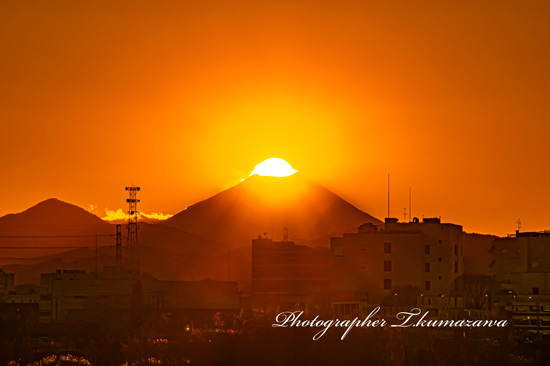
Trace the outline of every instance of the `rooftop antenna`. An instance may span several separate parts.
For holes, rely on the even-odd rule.
[[[406,222],[407,214],[407,209],[405,208],[403,208],[403,222]]]
[[[412,193],[411,186],[409,186],[409,222],[413,221],[412,220]]]
[[[283,228],[283,240],[284,242],[288,241],[288,228],[284,227],[286,228]]]
[[[517,226],[517,232],[519,232],[521,228],[521,220],[518,218],[517,222],[516,220]]]
[[[388,174],[388,212],[387,217],[390,218],[390,174]]]

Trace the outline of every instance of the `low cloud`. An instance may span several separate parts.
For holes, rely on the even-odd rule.
[[[105,216],[100,218],[104,219],[102,220],[110,221],[123,220],[127,219],[127,215],[126,212],[121,209],[116,210],[112,210],[107,208],[104,209],[105,212]]]
[[[110,208],[105,208],[105,216],[100,218],[107,221],[126,220],[128,216],[127,212],[121,209],[114,210],[108,209]],[[158,212],[153,212],[149,213],[139,212],[138,218],[144,219],[165,220],[173,216],[170,214],[166,214]]]
[[[97,215],[102,219],[106,221],[128,220],[128,216],[127,212],[122,209],[112,210],[108,208],[105,208],[103,217],[97,213],[97,207],[89,203],[89,207],[88,211]],[[165,220],[173,216],[174,215],[157,212],[146,213],[144,212],[139,212],[138,217],[140,219]]]

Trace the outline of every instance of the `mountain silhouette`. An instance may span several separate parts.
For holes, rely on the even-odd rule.
[[[235,186],[187,208],[163,223],[232,247],[249,246],[252,239],[265,233],[276,240],[282,240],[284,227],[288,230],[288,239],[303,244],[328,246],[330,236],[341,235],[345,232],[353,232],[362,224],[367,222],[381,224],[379,220],[362,211],[319,184],[304,177],[299,172],[287,177],[274,177],[253,175]]]
[[[114,240],[108,235],[115,234],[115,227],[96,216],[77,206],[53,198],[41,202],[34,206],[20,213],[6,215],[0,218],[0,244],[2,254],[0,264],[17,263],[19,258],[25,259],[60,253],[67,250],[66,248],[76,247],[95,246],[96,240],[95,235],[98,234],[98,246]]]
[[[5,231],[26,233],[26,234],[46,232],[58,232],[66,235],[78,233],[95,233],[97,229],[102,232],[107,229],[111,229],[111,225],[93,214],[75,205],[53,198],[41,202],[20,213],[12,214],[8,214],[0,218],[0,230]]]
[[[56,199],[48,199],[20,213],[7,215],[0,218],[0,266],[16,274],[16,283],[38,282],[40,273],[52,272],[58,269],[70,269],[77,268],[91,271],[95,270],[96,258],[96,235],[97,233],[97,262],[99,270],[106,265],[115,265],[115,241],[116,225],[107,222],[79,207]],[[141,270],[163,279],[184,280],[211,278],[227,279],[227,254],[221,246],[200,236],[161,224],[151,224],[139,222],[138,239],[138,248]],[[122,225],[123,258],[126,258],[126,226]]]

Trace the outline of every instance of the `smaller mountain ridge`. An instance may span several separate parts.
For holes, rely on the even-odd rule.
[[[44,201],[20,213],[6,215],[0,218],[0,247],[2,247],[3,258],[9,258],[15,262],[19,259],[33,258],[44,255],[58,253],[69,247],[95,246],[96,241],[95,234],[99,236],[98,245],[113,242],[111,235],[116,234],[116,227],[102,220],[98,217],[77,206],[53,198]],[[4,259],[1,259],[0,264],[5,263]]]
[[[75,205],[54,198],[50,198],[35,205],[20,213],[12,214],[8,214],[0,218],[0,226],[9,227],[52,226],[78,226],[83,227],[87,226],[94,227],[110,227],[111,225],[93,214]]]

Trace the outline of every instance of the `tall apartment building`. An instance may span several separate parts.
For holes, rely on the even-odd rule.
[[[499,238],[494,240],[490,251],[494,259],[490,266],[495,279],[499,284],[501,288],[509,293],[510,305],[506,308],[512,313],[512,326],[515,331],[535,333],[539,336],[550,334],[550,232],[546,231],[540,232],[517,232],[505,238]]]
[[[415,218],[413,222],[401,223],[395,218],[386,218],[383,231],[371,224],[363,224],[356,233],[346,234],[342,237],[331,238],[331,244],[333,271],[333,287],[337,293],[356,293],[357,301],[365,301],[369,303],[375,303],[385,296],[393,293],[396,288],[409,285],[418,288],[424,296],[447,296],[454,287],[454,281],[463,273],[462,250],[462,226],[440,222],[438,218],[425,219],[421,222]]]
[[[491,250],[494,260],[491,266],[495,278],[500,284],[503,289],[511,291],[517,294],[546,295],[550,295],[550,232],[546,231],[542,232],[518,232],[505,238],[499,238],[494,240]]]
[[[291,241],[275,242],[271,239],[260,237],[252,240],[252,306],[258,308],[279,307],[279,309],[306,308],[316,305],[322,305],[323,301],[322,297],[327,295],[330,253],[327,248],[314,248],[298,245]]]

